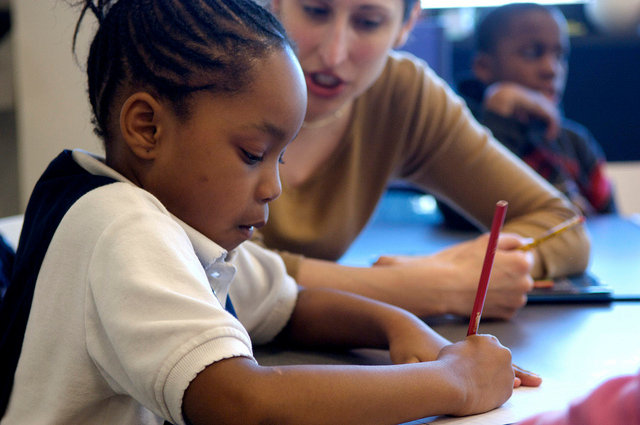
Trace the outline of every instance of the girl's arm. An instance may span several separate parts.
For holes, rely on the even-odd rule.
[[[193,425],[262,423],[285,424],[325,424],[348,423],[382,424],[399,423],[427,416],[443,414],[463,415],[487,411],[500,405],[510,397],[514,379],[510,353],[492,336],[476,336],[468,338],[463,342],[439,347],[447,342],[413,317],[395,308],[354,296],[325,290],[302,290],[290,323],[282,336],[309,346],[318,345],[324,338],[331,345],[350,346],[357,345],[385,347],[388,332],[398,332],[399,339],[390,341],[391,345],[398,345],[398,355],[407,359],[406,340],[417,337],[416,355],[436,359],[430,362],[389,366],[299,366],[261,367],[248,358],[231,358],[214,363],[201,372],[188,387],[183,402],[184,415]],[[356,314],[345,312],[350,308],[362,309]]]
[[[393,362],[421,362],[392,366],[297,366],[263,367],[246,358],[231,358],[212,364],[197,376],[187,389],[183,403],[184,415],[195,425],[212,423],[221,424],[267,423],[320,424],[353,423],[380,424],[399,423],[423,417],[442,414],[465,415],[487,411],[501,405],[510,395],[514,380],[510,353],[492,336],[473,336],[460,343],[450,344],[413,315],[397,308],[353,295],[330,290],[306,290],[302,289],[290,322],[280,338],[307,346],[390,347]]]
[[[376,348],[389,349],[393,363],[405,363],[435,360],[441,349],[450,343],[414,315],[400,308],[349,293],[327,289],[307,289],[301,288],[293,315],[279,338],[288,344],[310,348],[340,347],[345,348]]]
[[[447,346],[435,362],[390,366],[303,366],[261,367],[248,358],[232,358],[218,362],[208,367],[195,378],[186,391],[183,403],[184,416],[194,425],[213,424],[241,424],[256,423],[286,425],[303,423],[307,425],[346,423],[375,425],[400,423],[428,416],[442,414],[465,415],[487,411],[500,405],[508,399],[512,391],[513,373],[510,366],[510,352],[500,345],[494,337],[469,337],[465,342]]]

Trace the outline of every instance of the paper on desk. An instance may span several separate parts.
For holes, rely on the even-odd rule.
[[[492,411],[482,414],[463,417],[455,417],[443,416],[427,418],[410,422],[402,425],[418,425],[422,424],[447,425],[498,425],[511,424],[542,412],[563,409],[567,407],[570,401],[588,392],[589,388],[579,385],[546,379],[540,387],[535,388],[529,387],[522,387],[514,389],[512,397],[501,407]]]

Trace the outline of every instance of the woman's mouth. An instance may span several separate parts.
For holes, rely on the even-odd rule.
[[[325,97],[332,97],[341,93],[345,86],[345,82],[340,78],[330,73],[318,72],[305,74],[308,90],[312,93],[318,96]]]

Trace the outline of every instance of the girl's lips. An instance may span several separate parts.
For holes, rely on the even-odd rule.
[[[238,228],[244,240],[248,240],[251,239],[255,230],[255,226],[251,225],[239,225]]]
[[[254,222],[245,224],[241,224],[237,226],[238,229],[243,236],[245,240],[250,240],[253,235],[256,229],[263,227],[266,223],[266,219],[258,219]]]
[[[304,74],[309,92],[317,96],[324,97],[333,97],[339,95],[344,89],[346,85],[344,81],[338,77],[330,73],[315,72]]]

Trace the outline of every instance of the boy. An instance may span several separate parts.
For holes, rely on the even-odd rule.
[[[568,197],[583,215],[611,213],[616,211],[612,187],[604,172],[605,158],[599,145],[583,126],[562,117],[560,105],[566,81],[569,44],[566,19],[557,8],[543,6],[533,3],[519,3],[502,6],[488,13],[478,26],[476,33],[476,52],[472,67],[475,78],[459,84],[458,89],[477,119],[491,130],[495,137]],[[445,205],[443,209],[449,222],[454,223],[456,218]]]

